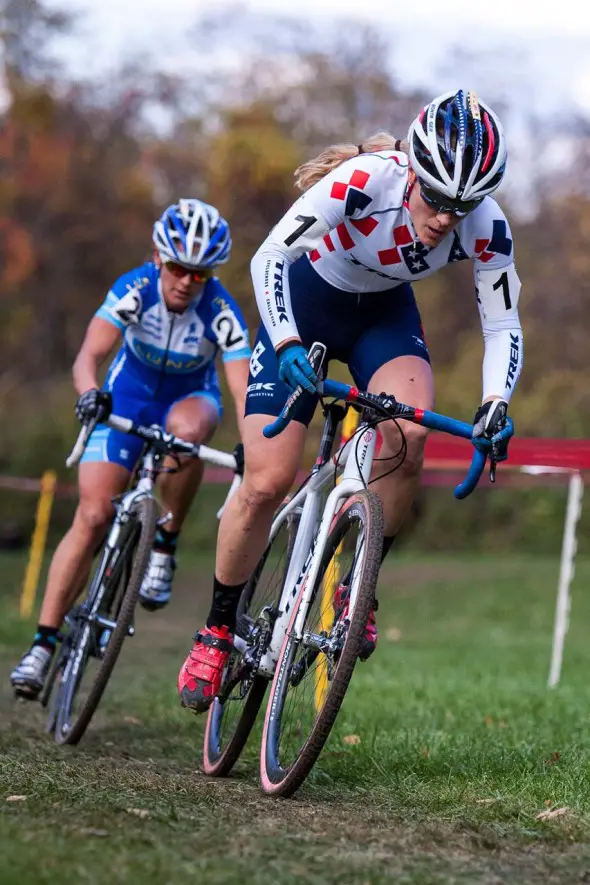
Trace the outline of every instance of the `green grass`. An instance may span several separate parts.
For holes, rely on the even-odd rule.
[[[555,558],[403,557],[391,560],[380,583],[379,650],[368,663],[359,665],[331,738],[309,780],[292,801],[271,800],[260,793],[257,781],[257,742],[251,741],[234,777],[225,781],[210,780],[198,771],[204,721],[179,708],[175,692],[175,676],[208,601],[210,563],[202,559],[183,563],[174,600],[166,614],[140,615],[137,634],[125,651],[101,708],[79,748],[58,748],[43,734],[40,709],[13,701],[7,689],[7,671],[28,640],[32,626],[21,623],[15,610],[23,559],[4,556],[1,562],[4,588],[0,629],[0,883],[137,883],[173,885],[199,879],[208,883],[382,883],[568,883],[590,881],[589,683],[586,624],[590,624],[590,560],[578,563],[562,684],[554,693],[546,689],[558,563]],[[567,806],[565,816],[539,821],[538,813]]]

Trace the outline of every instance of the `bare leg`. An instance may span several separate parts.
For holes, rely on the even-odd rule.
[[[373,483],[371,487],[380,497],[383,505],[386,537],[392,537],[398,532],[407,516],[420,484],[424,447],[428,431],[422,427],[401,419],[400,424],[407,441],[407,455],[401,467],[388,476]],[[415,356],[403,356],[390,361],[379,368],[370,381],[369,390],[376,393],[385,392],[393,394],[399,401],[424,409],[432,409],[434,401],[434,387],[431,367],[425,360]],[[400,433],[393,422],[384,422],[378,426],[383,438],[383,445],[379,458],[387,458],[399,451],[402,442]],[[379,476],[387,472],[395,461],[377,461],[373,467],[373,476]]]
[[[291,422],[283,433],[269,441],[262,434],[262,428],[275,418],[263,415],[248,415],[244,423],[245,472],[243,481],[238,491],[230,500],[221,518],[217,541],[216,576],[224,585],[235,586],[248,580],[267,545],[269,531],[274,513],[293,483],[301,458],[307,430],[300,422]]]
[[[56,549],[50,567],[39,622],[45,626],[58,628],[88,579],[94,552],[104,536],[114,513],[111,498],[125,490],[129,477],[129,471],[121,465],[101,462],[90,462],[79,465],[79,502],[72,525]]]
[[[172,517],[166,524],[167,531],[176,532],[180,530],[201,483],[204,471],[204,464],[199,458],[181,457],[179,472],[160,475],[159,487],[166,510],[172,513]],[[176,403],[171,409],[166,422],[166,429],[181,438],[194,443],[205,443],[213,436],[218,423],[218,413],[213,404],[204,397],[188,397]],[[166,466],[174,467],[178,464],[171,459],[167,459]]]

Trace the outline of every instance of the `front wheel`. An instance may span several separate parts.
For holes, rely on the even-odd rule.
[[[298,515],[288,515],[269,544],[252,577],[242,592],[237,614],[236,635],[246,643],[246,651],[242,653],[233,650],[220,693],[214,700],[209,710],[204,742],[203,766],[206,774],[213,776],[227,776],[239,758],[254,724],[267,688],[268,680],[257,673],[258,665],[270,642],[283,587],[287,574],[299,522]]]
[[[77,744],[82,737],[101,699],[126,637],[132,632],[133,615],[142,581],[149,562],[158,519],[158,506],[153,498],[147,497],[140,500],[136,510],[122,528],[117,542],[113,548],[104,547],[91,584],[87,599],[69,615],[70,629],[63,643],[66,659],[62,658],[56,673],[61,679],[51,706],[47,729],[53,731],[56,742],[62,744]],[[110,629],[104,627],[105,620],[112,625]]]
[[[308,775],[327,739],[343,700],[362,645],[368,618],[373,606],[382,552],[383,518],[380,500],[370,490],[362,490],[347,499],[335,518],[323,550],[315,551],[320,560],[318,576],[311,590],[303,585],[295,604],[279,657],[267,704],[261,750],[261,778],[263,790],[270,795],[291,796]],[[300,611],[303,618],[302,629],[296,632],[295,627]]]

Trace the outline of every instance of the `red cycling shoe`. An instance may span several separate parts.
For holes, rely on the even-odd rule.
[[[195,643],[186,660],[180,670],[178,678],[178,688],[181,705],[197,713],[206,711],[221,688],[223,674],[233,648],[233,636],[226,627],[206,627],[195,635]]]

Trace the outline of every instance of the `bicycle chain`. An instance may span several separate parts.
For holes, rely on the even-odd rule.
[[[249,674],[242,684],[243,697],[249,692],[253,684],[259,668],[267,643],[271,636],[270,622],[267,620],[257,643],[257,650],[251,664],[249,664]]]

